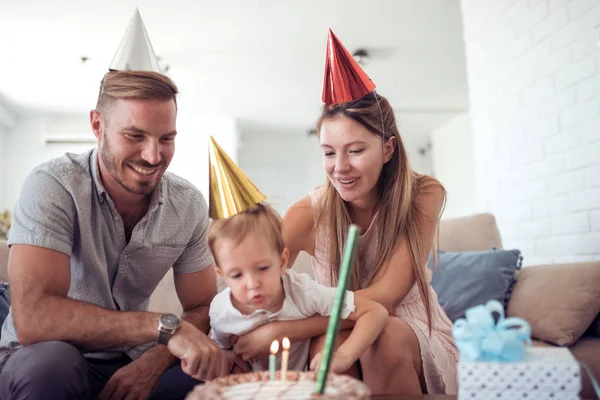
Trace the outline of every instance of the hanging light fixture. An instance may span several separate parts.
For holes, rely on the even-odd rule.
[[[368,64],[370,60],[370,56],[367,50],[366,50],[362,48],[358,48],[352,55],[353,57],[359,65],[364,66]]]

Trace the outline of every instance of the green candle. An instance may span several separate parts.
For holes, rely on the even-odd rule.
[[[345,295],[350,269],[352,265],[358,240],[359,232],[357,225],[350,225],[346,245],[344,251],[342,263],[339,274],[337,289],[327,330],[322,359],[320,364],[317,378],[316,391],[319,395],[324,393],[328,374],[337,336],[339,331],[339,323]]]
[[[276,340],[274,340],[271,345],[270,349],[271,353],[269,357],[269,365],[270,379],[271,381],[275,381],[276,377],[276,355],[278,351],[279,347],[279,342]]]

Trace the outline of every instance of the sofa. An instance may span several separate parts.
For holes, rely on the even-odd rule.
[[[566,264],[541,266],[529,266],[516,271],[506,311],[507,317],[522,317],[531,323],[533,346],[567,346],[576,359],[586,364],[598,380],[600,380],[600,293],[593,290],[600,290],[600,262]],[[486,251],[493,249],[502,249],[502,241],[493,214],[477,214],[461,218],[443,219],[440,224],[440,249],[447,252],[463,252]],[[171,312],[180,313],[181,309],[174,291],[172,275],[168,274],[157,287],[150,301],[150,310],[158,312]],[[8,256],[8,251],[5,242],[0,242],[0,281],[7,281],[6,267]],[[292,268],[312,275],[309,256],[301,254]],[[583,387],[581,397],[587,399],[596,399],[591,383],[586,373],[582,373]],[[224,285],[219,281],[219,290]]]
[[[534,266],[527,266],[515,272],[515,281],[506,309],[506,317],[521,317],[530,323],[532,330],[532,346],[566,346],[578,361],[585,364],[598,382],[600,377],[600,261]],[[501,237],[494,216],[490,214],[478,214],[460,218],[444,219],[440,222],[440,249],[444,251],[464,252],[469,251],[483,251],[503,248]],[[587,372],[582,371],[582,399],[597,399]]]

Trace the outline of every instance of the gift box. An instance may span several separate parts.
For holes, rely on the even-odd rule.
[[[558,400],[579,399],[579,393],[581,389],[580,368],[578,363],[567,348],[553,348],[539,347],[529,349],[522,361],[514,362],[492,361],[465,361],[461,360],[458,364],[459,399],[533,399],[537,400],[550,399]]]
[[[559,399],[563,400],[578,399],[581,388],[580,365],[567,348],[553,347],[531,347],[531,329],[528,323],[520,318],[504,318],[504,309],[500,303],[493,300],[484,305],[473,307],[466,311],[465,318],[456,320],[453,326],[453,335],[459,352],[458,375],[458,399]]]

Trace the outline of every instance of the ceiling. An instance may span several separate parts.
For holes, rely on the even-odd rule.
[[[359,47],[373,48],[373,58],[365,68],[381,94],[385,95],[399,112],[419,117],[419,124],[431,125],[440,116],[462,111],[467,108],[467,87],[459,0],[259,0],[138,0],[62,0],[58,2],[43,0],[0,0],[0,93],[18,105],[52,111],[87,110],[94,106],[99,81],[110,63],[135,8],[139,8],[155,51],[181,90],[180,103],[198,112],[232,116],[251,125],[308,126],[315,120],[319,108],[327,31],[330,27],[351,52]],[[89,57],[87,62],[81,63],[81,56]]]

